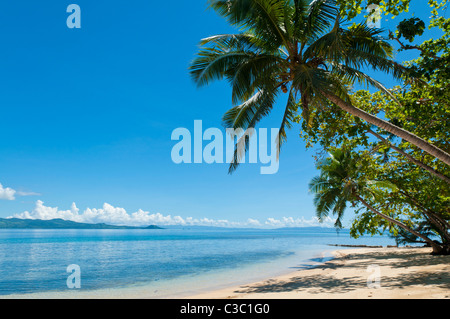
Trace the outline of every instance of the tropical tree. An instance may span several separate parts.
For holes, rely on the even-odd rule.
[[[235,106],[225,113],[223,120],[226,127],[247,129],[254,128],[259,121],[270,113],[282,93],[289,94],[281,121],[278,142],[279,149],[286,138],[286,128],[290,127],[300,106],[304,121],[308,122],[311,109],[316,108],[326,113],[331,102],[348,113],[399,137],[425,151],[450,166],[450,155],[431,143],[408,131],[352,105],[348,88],[355,83],[374,86],[387,94],[391,94],[382,84],[362,72],[362,68],[370,68],[391,74],[395,78],[400,78],[406,74],[407,69],[392,60],[393,50],[392,46],[380,36],[384,30],[371,28],[361,23],[345,29],[335,0],[315,0],[310,3],[306,0],[209,0],[209,5],[232,25],[240,28],[240,33],[217,35],[202,40],[200,50],[190,67],[191,75],[199,86],[206,85],[215,80],[228,79],[232,88],[232,101]],[[249,136],[243,136],[237,143],[234,160],[230,167],[230,172],[236,168],[243,153],[239,151],[246,142]]]
[[[416,231],[426,236],[440,241],[442,246],[448,250],[450,245],[450,167],[430,156],[413,145],[350,115],[334,105],[330,105],[328,113],[313,111],[308,126],[298,115],[297,120],[302,125],[301,136],[310,148],[313,144],[318,150],[316,161],[324,157],[330,149],[340,148],[351,149],[353,153],[357,153],[360,163],[358,171],[368,180],[383,180],[395,185],[396,189],[386,190],[377,197],[365,197],[366,201],[376,210],[397,219]],[[439,5],[429,3],[433,15],[428,28],[440,28],[441,37],[427,40],[420,44],[403,44],[403,37],[411,43],[415,36],[422,34],[424,23],[416,19],[408,19],[401,21],[396,32],[390,32],[391,39],[400,45],[400,50],[414,50],[421,54],[416,60],[405,62],[421,82],[405,82],[403,86],[390,89],[396,100],[380,92],[371,93],[365,90],[360,90],[351,95],[353,105],[375,115],[379,114],[393,123],[428,140],[432,140],[434,145],[449,152],[450,148],[450,123],[447,119],[450,114],[450,70],[450,39],[449,18],[445,18],[445,10],[440,14],[435,8],[445,8]],[[410,241],[425,242],[416,236],[397,227],[369,211],[364,206],[355,211],[355,218],[350,228],[351,237],[357,237],[366,233],[375,234],[389,229],[396,238],[402,237]]]
[[[323,220],[331,214],[337,215],[335,227],[342,228],[342,220],[345,211],[349,203],[355,208],[361,205],[369,212],[376,215],[387,223],[398,227],[412,235],[421,239],[433,248],[433,254],[449,254],[450,252],[446,243],[439,243],[434,241],[421,232],[415,230],[413,226],[407,225],[411,221],[404,222],[381,212],[369,203],[374,199],[379,201],[381,197],[385,197],[386,193],[381,189],[396,190],[396,185],[387,181],[376,181],[367,179],[361,172],[361,167],[359,159],[354,153],[346,151],[342,149],[337,149],[330,152],[330,156],[318,164],[320,175],[312,179],[309,185],[311,193],[314,193],[314,203],[316,207],[316,213],[319,220]],[[425,216],[435,216],[430,214]]]
[[[404,229],[399,229],[398,233],[394,236],[389,236],[395,240],[398,246],[399,245],[404,245],[412,243],[419,243],[428,244],[416,236],[403,230]],[[418,232],[425,236],[430,238],[436,235],[436,229],[433,229],[427,221],[423,221],[418,223],[416,228],[414,230]],[[443,241],[446,239],[442,239]]]

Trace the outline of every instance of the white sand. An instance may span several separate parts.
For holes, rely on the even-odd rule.
[[[243,299],[333,299],[363,299],[378,298],[382,299],[411,298],[423,299],[450,298],[450,256],[430,256],[431,249],[425,248],[360,248],[362,249],[343,250],[335,252],[337,258],[327,262],[323,265],[312,269],[299,270],[292,273],[248,285],[237,286],[187,297],[193,299],[199,298],[212,299],[238,298]],[[377,286],[376,276],[379,273],[379,285]],[[375,287],[368,287],[368,283],[375,284]]]

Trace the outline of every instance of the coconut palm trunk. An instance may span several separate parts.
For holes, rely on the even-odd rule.
[[[412,229],[403,223],[388,216],[378,211],[374,208],[368,203],[360,196],[357,194],[353,194],[354,197],[367,208],[374,213],[383,218],[407,231],[416,236],[422,239],[428,244],[432,247],[433,251],[432,254],[437,254],[435,255],[441,254],[443,253],[445,249],[440,245],[429,238]]]
[[[409,132],[390,123],[368,113],[346,102],[337,96],[326,92],[322,90],[321,93],[332,102],[345,111],[365,121],[399,137],[412,144],[418,147],[424,151],[440,160],[450,166],[450,155],[444,151],[419,137]]]
[[[380,135],[370,129],[366,131],[381,140],[398,153],[402,155],[411,162],[417,165],[430,173],[434,176],[444,181],[449,184],[450,184],[450,178],[426,164],[416,159],[396,146],[391,143]]]

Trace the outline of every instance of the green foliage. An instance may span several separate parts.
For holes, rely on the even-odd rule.
[[[307,124],[298,115],[297,120],[303,126],[300,135],[306,142],[308,147],[320,146],[316,159],[319,163],[327,152],[339,148],[349,149],[360,163],[357,174],[353,174],[354,183],[370,184],[369,180],[386,181],[396,186],[392,188],[378,188],[377,196],[367,197],[367,202],[376,210],[397,220],[428,237],[439,239],[443,244],[448,245],[450,240],[450,185],[448,181],[450,174],[450,167],[440,162],[409,143],[367,124],[344,112],[336,106],[331,105],[328,112],[313,112]],[[402,49],[419,49],[422,56],[405,64],[413,70],[417,79],[413,81],[405,81],[404,85],[390,89],[394,99],[380,92],[371,93],[365,90],[358,91],[351,95],[352,103],[365,111],[384,117],[394,124],[418,135],[448,152],[450,151],[450,108],[449,21],[438,15],[437,11],[441,6],[434,9],[430,28],[440,28],[443,32],[442,38],[426,40],[421,44],[413,46],[403,46]],[[358,237],[367,233],[373,235],[387,230],[401,242],[409,240],[422,240],[380,217],[365,207],[355,207],[356,214],[351,227],[351,236]],[[431,172],[437,172],[448,179],[440,178]]]
[[[311,146],[320,146],[322,150],[316,156],[319,163],[326,153],[337,148],[344,148],[351,151],[359,161],[358,172],[353,178],[363,183],[367,187],[372,186],[372,195],[365,198],[375,209],[389,216],[394,217],[413,228],[424,219],[423,212],[428,211],[442,216],[444,220],[450,220],[450,189],[448,183],[436,177],[390,147],[395,145],[406,153],[444,175],[450,176],[450,167],[440,162],[408,143],[387,134],[347,114],[335,106],[331,106],[331,112],[314,112],[309,123],[302,122],[301,137]],[[450,139],[448,121],[441,121],[449,115],[448,99],[442,104],[442,90],[428,91],[417,85],[411,87],[409,91],[397,87],[392,92],[400,102],[400,106],[379,92],[371,94],[367,91],[359,91],[352,95],[352,101],[362,109],[375,114],[382,114],[401,126],[425,136],[443,148],[448,149]],[[386,228],[395,235],[399,228],[388,223],[363,207],[356,211],[356,218],[351,228],[351,235],[357,237],[365,233],[375,234]],[[416,104],[425,97],[439,101],[435,103]],[[368,132],[373,131],[384,137],[388,144]],[[383,181],[395,187],[381,187]],[[379,182],[367,182],[372,180]]]
[[[409,42],[413,42],[416,35],[417,36],[421,36],[424,32],[425,28],[425,24],[421,19],[417,18],[409,18],[411,19],[406,19],[400,22],[397,28],[397,37],[403,37],[409,41]]]
[[[395,236],[390,236],[394,238],[395,238],[397,245],[404,245],[414,243],[424,243],[424,241],[419,238],[419,237],[409,233],[400,229],[397,235]],[[415,230],[420,233],[430,238],[434,238],[436,234],[434,229],[425,221],[419,221]]]

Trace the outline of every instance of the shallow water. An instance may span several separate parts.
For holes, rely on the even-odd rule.
[[[312,265],[317,262],[314,258],[329,257],[329,253],[337,248],[327,244],[354,244],[381,245],[394,244],[393,240],[382,236],[369,237],[356,240],[350,238],[348,231],[341,231],[338,235],[334,229],[319,228],[305,229],[262,230],[258,229],[171,229],[149,230],[0,230],[0,295],[54,292],[87,292],[123,289],[145,289],[152,292],[152,297],[160,297],[254,280],[292,270],[296,267],[304,267]],[[72,273],[67,271],[67,266],[77,264],[81,272],[77,273],[81,288],[68,289],[67,279]]]

